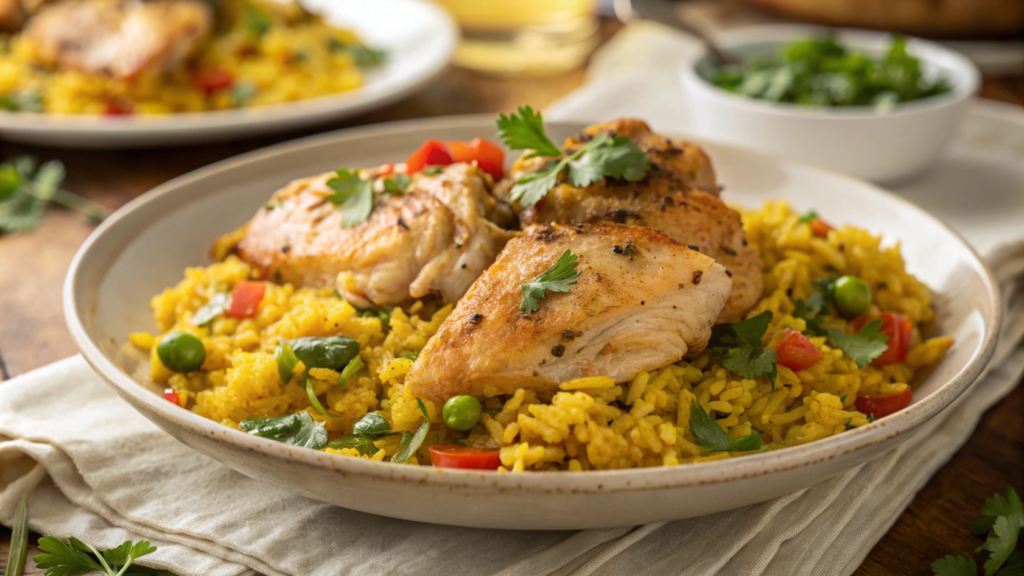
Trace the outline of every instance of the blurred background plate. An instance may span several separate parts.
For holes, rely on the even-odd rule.
[[[303,5],[317,13],[322,14],[329,23],[354,30],[368,45],[385,50],[390,57],[383,67],[367,74],[365,86],[352,91],[306,100],[252,108],[143,117],[113,117],[74,115],[0,114],[0,137],[6,140],[61,147],[106,148],[173,145],[221,141],[306,127],[350,116],[389,104],[422,88],[446,67],[456,46],[458,35],[456,24],[444,10],[425,0],[310,0]]]

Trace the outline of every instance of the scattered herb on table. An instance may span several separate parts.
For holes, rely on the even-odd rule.
[[[766,311],[751,318],[742,321],[714,326],[708,345],[713,355],[722,357],[722,366],[741,377],[750,379],[767,374],[774,390],[777,378],[777,365],[778,357],[775,350],[762,346],[761,341],[773,317],[772,311]]]
[[[975,552],[988,551],[989,555],[983,566],[985,576],[1019,576],[1024,574],[1024,550],[1015,552],[1024,530],[1024,507],[1014,488],[1008,488],[1005,497],[997,493],[987,500],[981,510],[980,516],[971,524],[970,530],[975,536],[987,538]],[[935,561],[930,565],[935,576],[977,576],[978,572],[977,562],[960,555],[948,555]]]
[[[530,158],[540,156],[553,158],[544,167],[523,177],[512,187],[510,197],[525,207],[534,205],[557,185],[560,175],[565,172],[568,182],[575,186],[585,187],[606,177],[638,181],[644,177],[650,165],[649,156],[629,139],[623,136],[597,135],[566,157],[545,133],[541,114],[524,105],[515,113],[509,115],[501,114],[497,122],[499,136],[508,148],[516,150],[533,150],[525,157]]]
[[[763,440],[757,432],[752,430],[749,435],[742,438],[735,438],[726,433],[703,409],[695,399],[691,401],[689,424],[690,429],[699,445],[711,452],[732,451],[749,451],[761,449],[764,445]]]
[[[93,221],[101,221],[110,214],[110,210],[88,199],[60,189],[65,173],[63,164],[58,161],[49,161],[37,167],[36,160],[29,156],[20,156],[0,165],[0,234],[31,231],[37,226],[50,203],[57,204],[77,211]]]
[[[899,36],[894,37],[885,56],[875,57],[844,47],[831,36],[799,40],[783,45],[775,54],[754,56],[741,63],[706,68],[700,71],[705,79],[723,89],[756,99],[813,106],[872,106],[880,110],[887,110],[898,104],[949,92],[953,88],[944,77],[930,78],[924,74],[920,60],[908,53],[906,39]]]
[[[530,282],[522,286],[522,301],[520,307],[520,311],[525,314],[535,312],[540,308],[537,299],[545,298],[547,292],[568,292],[570,286],[576,283],[581,272],[577,270],[578,257],[567,249],[560,257],[556,264]]]
[[[276,440],[287,444],[319,450],[328,443],[328,434],[322,423],[316,422],[308,412],[302,411],[297,413],[284,416],[265,418],[247,418],[239,423],[240,428],[253,435]]]
[[[27,518],[27,498],[23,495],[16,508],[10,541],[6,570],[6,576],[22,576],[27,556],[28,531]]]
[[[37,568],[46,569],[45,576],[70,576],[90,572],[98,572],[111,576],[174,576],[172,572],[141,566],[134,564],[137,559],[153,553],[158,549],[145,540],[135,543],[127,541],[119,546],[101,551],[92,546],[73,537],[69,537],[67,543],[51,536],[43,536],[38,542],[38,547],[45,553],[35,556],[34,560]]]
[[[416,401],[421,412],[424,418],[424,422],[420,426],[414,434],[409,432],[402,432],[398,449],[392,458],[392,462],[397,463],[403,463],[416,454],[428,434],[430,427],[430,421],[428,413],[424,404],[418,397]]]

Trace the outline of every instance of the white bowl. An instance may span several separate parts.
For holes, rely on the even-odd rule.
[[[786,103],[773,103],[742,96],[717,87],[700,76],[697,69],[707,64],[707,55],[703,53],[683,64],[681,74],[694,128],[701,135],[801,160],[875,182],[893,182],[907,178],[927,168],[938,156],[965,114],[970,97],[978,91],[980,76],[975,65],[960,53],[934,43],[910,38],[907,46],[908,52],[920,58],[925,77],[945,76],[952,85],[952,92],[899,105],[887,112],[878,112],[870,107],[838,107],[818,108]],[[769,52],[790,41],[835,32],[839,44],[871,54],[884,54],[892,38],[892,34],[794,25],[772,25],[743,28],[723,33],[720,37],[721,45],[742,57]]]
[[[458,27],[448,13],[435,3],[423,0],[303,0],[303,5],[324,17],[331,25],[354,30],[366,44],[386,51],[387,59],[382,66],[366,71],[365,84],[355,90],[314,98],[256,107],[150,116],[116,116],[37,114],[0,111],[0,134],[6,140],[49,146],[80,148],[116,148],[202,144],[255,136],[319,125],[385,106],[422,89],[445,69],[457,45]]]
[[[1000,314],[996,285],[987,269],[965,241],[924,211],[867,183],[794,162],[718,144],[705,144],[731,200],[751,207],[767,199],[788,197],[797,209],[815,208],[832,222],[848,222],[884,236],[887,244],[900,241],[909,269],[936,292],[937,330],[957,340],[945,358],[915,391],[913,404],[906,410],[836,436],[802,446],[718,462],[635,470],[512,474],[398,465],[335,455],[279,443],[222,426],[161,399],[160,392],[133,378],[140,360],[122,350],[130,330],[156,330],[149,307],[150,297],[182,279],[184,267],[207,263],[210,241],[246,221],[274,190],[291,179],[344,166],[370,166],[404,157],[428,137],[454,141],[495,134],[493,116],[469,116],[408,122],[336,132],[264,149],[207,167],[167,183],[128,204],[103,223],[84,244],[73,261],[65,283],[63,301],[68,327],[84,357],[126,402],[180,441],[246,474],[308,497],[365,512],[412,520],[475,527],[529,529],[577,529],[633,525],[709,514],[763,501],[807,487],[881,455],[907,439],[915,429],[951,404],[977,378],[993,352]],[[548,130],[556,140],[577,132],[579,124],[547,123]]]

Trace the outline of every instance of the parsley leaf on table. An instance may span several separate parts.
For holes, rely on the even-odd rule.
[[[765,445],[758,432],[752,430],[748,436],[741,438],[736,438],[729,435],[705,412],[695,399],[691,402],[689,423],[690,429],[699,445],[711,452],[730,451],[748,451],[760,449]]]
[[[361,179],[357,172],[346,169],[340,169],[336,171],[337,176],[329,180],[326,185],[336,192],[326,198],[342,212],[342,227],[348,227],[355,226],[365,221],[372,213],[374,202],[373,181]]]
[[[546,298],[546,292],[568,292],[570,286],[576,283],[581,272],[577,270],[578,257],[567,249],[560,257],[556,264],[530,282],[522,286],[523,295],[520,310],[525,314],[538,311],[539,307],[538,299]]]
[[[50,202],[76,210],[95,221],[100,221],[110,214],[108,209],[85,198],[65,191],[59,188],[65,174],[63,165],[58,161],[47,162],[37,168],[35,159],[28,156],[21,156],[0,165],[0,234],[32,231],[38,224]]]
[[[994,523],[992,531],[981,548],[988,551],[990,555],[984,564],[985,576],[994,576],[1014,551],[1020,534],[1021,524],[1021,517],[999,516]]]
[[[173,576],[172,572],[139,566],[133,564],[137,559],[155,552],[158,549],[145,540],[133,544],[129,540],[116,547],[100,551],[92,546],[73,537],[69,537],[67,543],[51,536],[42,536],[37,545],[45,553],[35,556],[36,567],[46,569],[45,576],[72,576],[87,572],[100,572],[109,576],[135,575],[142,576]]]
[[[308,412],[302,411],[297,413],[284,416],[265,418],[248,418],[239,423],[240,428],[253,435],[276,440],[287,444],[319,450],[327,444],[327,432],[322,423],[314,421]]]
[[[516,150],[534,150],[527,158],[538,156],[561,156],[561,152],[558,146],[548,138],[545,131],[541,114],[534,111],[530,106],[526,105],[520,107],[517,112],[509,115],[501,114],[497,121],[498,135],[508,148]]]
[[[1000,516],[1016,517],[1024,524],[1024,506],[1014,490],[1009,488],[1005,497],[998,493],[986,500],[979,516],[971,525],[971,533],[980,537],[986,536],[993,528],[996,518]]]
[[[931,567],[935,576],[977,576],[977,565],[975,560],[966,558],[959,555],[955,557],[951,555],[947,555],[946,557],[935,560],[931,565]]]
[[[888,336],[880,332],[881,319],[876,318],[868,322],[856,335],[848,336],[836,329],[826,329],[827,335],[846,356],[854,360],[859,368],[863,368],[887,350]]]
[[[526,158],[541,156],[558,157],[559,161],[551,161],[538,170],[519,179],[511,189],[510,198],[525,207],[535,205],[557,184],[559,175],[566,170],[568,182],[574,186],[585,187],[606,177],[637,181],[642,179],[650,166],[649,156],[629,139],[622,136],[597,135],[568,156],[564,156],[556,144],[549,139],[545,132],[541,115],[528,106],[522,106],[516,114],[500,115],[498,121],[498,135],[509,149],[533,150]]]

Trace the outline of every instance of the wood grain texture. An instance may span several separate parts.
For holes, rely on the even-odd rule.
[[[42,160],[61,159],[67,167],[68,177],[65,188],[116,208],[154,186],[199,167],[247,151],[307,134],[352,126],[439,115],[509,111],[522,104],[543,107],[582,84],[584,70],[548,78],[498,79],[452,68],[424,92],[389,107],[353,119],[298,132],[225,144],[150,150],[102,151],[62,150],[0,142],[0,159],[29,152]],[[857,571],[858,576],[930,574],[929,562],[947,553],[971,555],[980,542],[967,529],[986,497],[1011,485],[1024,490],[1024,389],[1018,386],[1011,395],[989,412],[963,449],[933,477]],[[0,237],[0,366],[6,365],[6,374],[0,369],[0,378],[19,375],[76,352],[63,323],[60,296],[64,275],[77,248],[93,228],[66,210],[52,209],[38,229],[28,234]],[[983,96],[1024,106],[1024,78],[987,79],[982,90]],[[0,567],[5,565],[10,532],[0,527]],[[606,37],[616,29],[615,24],[605,23]],[[30,561],[28,574],[38,573]]]

